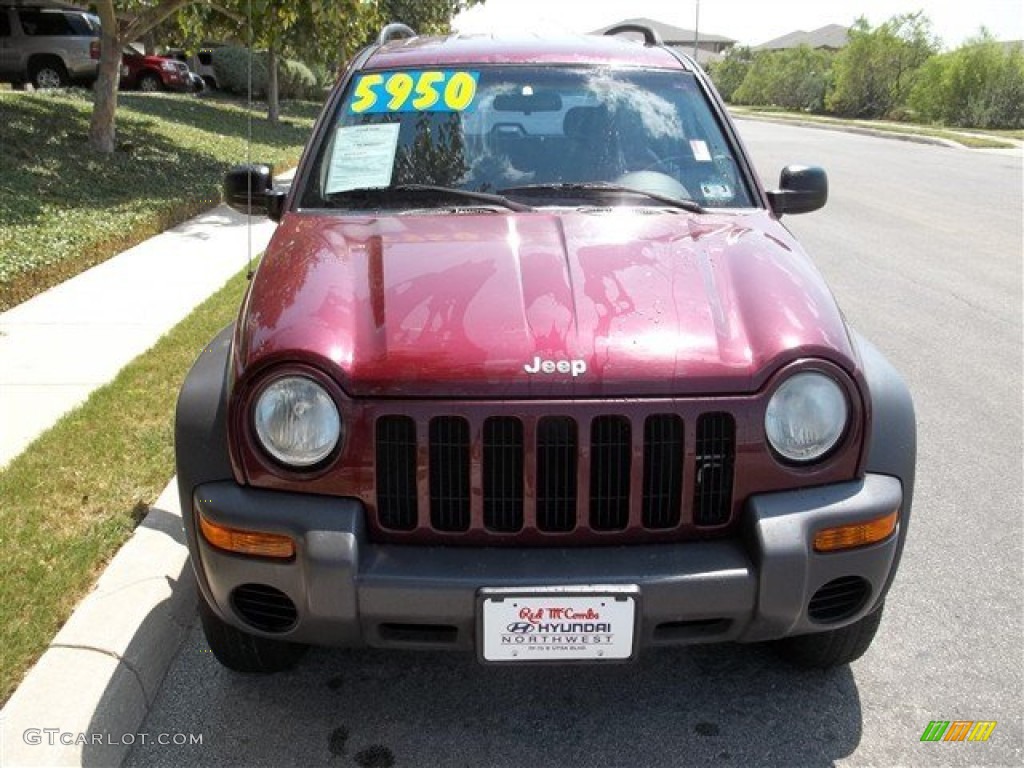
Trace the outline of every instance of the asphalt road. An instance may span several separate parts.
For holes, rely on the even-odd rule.
[[[196,627],[171,669],[143,731],[203,734],[202,747],[137,747],[127,763],[132,766],[233,765],[442,766],[911,765],[1021,765],[1024,661],[1022,527],[1022,167],[1020,156],[965,151],[796,127],[743,121],[742,132],[769,186],[786,162],[818,163],[829,169],[833,197],[825,211],[786,220],[822,268],[850,321],[885,352],[907,378],[915,395],[919,425],[918,487],[908,547],[877,640],[865,657],[850,667],[827,673],[794,672],[761,647],[703,647],[647,654],[637,666],[525,669],[483,668],[464,656],[313,650],[296,672],[263,680],[233,675],[217,665]],[[997,720],[988,743],[922,743],[919,739],[930,720]]]

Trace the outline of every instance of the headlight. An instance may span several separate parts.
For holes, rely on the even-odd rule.
[[[832,378],[818,372],[802,372],[794,375],[782,384],[771,397],[765,415],[765,431],[770,444],[782,457],[795,462],[811,462],[824,456],[838,443],[846,428],[848,417],[848,405],[843,390]]]
[[[255,430],[260,443],[269,454],[282,463],[297,467],[308,467],[316,464],[328,456],[338,443],[341,435],[341,421],[336,405],[324,388],[309,378],[293,375],[278,379],[265,388],[256,401],[253,412]]]

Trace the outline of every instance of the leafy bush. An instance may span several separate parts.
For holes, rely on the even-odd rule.
[[[247,47],[225,46],[214,49],[212,60],[218,83],[222,89],[244,96],[248,92],[250,57]],[[317,89],[316,77],[303,62],[278,57],[278,94],[280,99],[300,99],[315,98]],[[251,58],[251,71],[253,93],[254,97],[263,98],[267,92],[269,65],[269,54],[265,51],[257,51]]]
[[[875,29],[870,28],[865,18],[859,18],[849,32],[849,44],[837,54],[834,64],[834,85],[825,102],[828,110],[843,116],[872,118],[883,117],[904,104],[914,84],[917,73],[924,64],[937,50],[938,44],[931,32],[931,22],[921,13],[896,15]]]
[[[984,31],[979,37],[969,41],[955,51],[933,57],[924,65],[909,98],[909,105],[922,119],[963,127],[986,128],[1024,128],[1024,52],[1019,45],[1006,49]]]
[[[709,74],[721,96],[726,102],[731,102],[735,92],[740,86],[750,70],[753,60],[753,55],[748,47],[736,46],[728,50],[722,60],[712,63],[709,67]]]
[[[223,46],[212,50],[212,62],[219,87],[223,90],[243,95],[247,94],[251,67],[253,95],[259,97],[265,94],[267,81],[266,56],[255,55],[251,57],[247,48],[234,46]]]
[[[732,95],[734,103],[763,106],[774,106],[786,109],[815,112],[821,112],[824,108],[826,91],[830,80],[833,55],[828,51],[812,49],[806,45],[791,49],[757,53],[744,79]]]
[[[280,97],[286,99],[310,99],[315,97],[318,89],[317,79],[309,67],[303,63],[295,60],[285,59],[279,61],[278,84]]]

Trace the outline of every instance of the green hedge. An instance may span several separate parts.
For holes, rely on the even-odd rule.
[[[779,107],[785,109],[820,113],[824,109],[826,92],[830,81],[833,56],[830,52],[810,49],[807,45],[792,49],[757,53],[745,74],[743,80],[730,97],[737,104]]]
[[[1024,127],[1024,50],[1020,44],[999,43],[986,31],[949,53],[937,53],[938,41],[932,36],[930,22],[922,13],[896,15],[874,29],[861,17],[849,31],[849,43],[836,53],[802,48],[751,53],[750,49],[734,48],[708,71],[723,98],[730,103],[861,118],[887,118],[891,120],[929,122],[965,128],[1018,130]]]
[[[1024,52],[1020,45],[1006,46],[997,43],[986,33],[954,51],[933,57],[926,62],[910,94],[908,105],[921,119],[962,127],[1019,129],[1024,127]]]
[[[233,93],[244,95],[248,92],[250,60],[249,50],[244,47],[225,46],[214,49],[212,60],[219,87]],[[302,99],[315,98],[317,94],[317,81],[315,76],[306,65],[299,61],[278,57],[278,79],[279,99]],[[253,95],[259,98],[265,97],[267,91],[269,54],[265,51],[258,51],[251,58],[252,81]]]

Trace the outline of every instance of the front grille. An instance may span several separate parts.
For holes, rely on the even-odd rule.
[[[395,530],[412,530],[417,524],[417,489],[416,485],[417,455],[416,425],[412,418],[404,416],[387,416],[376,421],[376,441],[377,511],[381,526]]]
[[[431,526],[436,530],[453,532],[467,530],[470,522],[469,471],[469,428],[466,420],[456,417],[440,417],[431,419],[429,429],[429,473]]]
[[[729,413],[710,413],[701,415],[698,419],[696,442],[696,466],[694,496],[694,520],[697,525],[711,526],[726,523],[731,513],[731,505],[735,451],[735,422]]]
[[[645,419],[644,447],[643,526],[652,529],[672,528],[679,524],[681,511],[683,453],[684,443],[682,419],[675,414],[656,414]]]
[[[594,530],[616,530],[625,528],[628,522],[630,501],[630,469],[632,449],[630,423],[626,418],[619,416],[602,416],[594,419],[591,425],[590,524]]]
[[[577,509],[577,477],[578,443],[576,421],[567,417],[545,417],[540,420],[537,427],[536,468],[537,483],[536,502],[537,526],[539,530],[553,532],[567,532],[575,528]]]
[[[491,417],[484,422],[483,439],[483,456],[484,524],[490,530],[501,532],[514,532],[523,528],[523,432],[521,420],[510,417]]]
[[[378,415],[375,430],[376,523],[385,531],[431,530],[439,534],[472,533],[474,542],[491,533],[490,539],[554,543],[562,537],[547,535],[586,532],[606,538],[627,532],[677,533],[704,527],[718,527],[732,521],[736,429],[731,413],[702,413],[689,421],[674,413],[654,413],[634,421],[624,415],[593,413],[582,420],[560,415],[490,416],[436,415],[420,427],[410,416]]]

